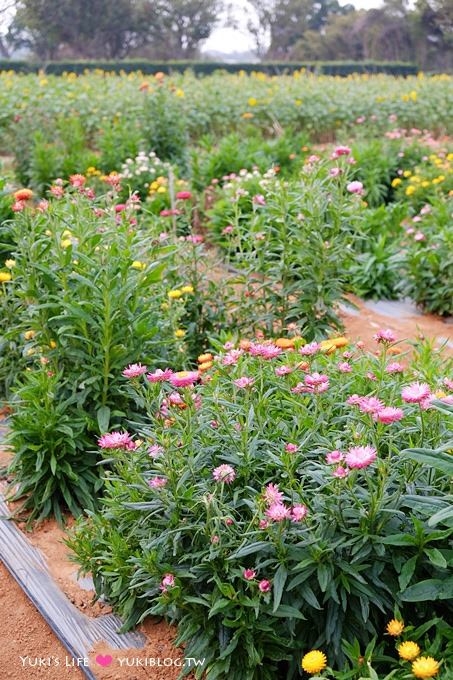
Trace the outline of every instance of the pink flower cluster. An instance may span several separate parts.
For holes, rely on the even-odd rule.
[[[236,476],[236,473],[233,467],[227,464],[222,464],[214,469],[212,474],[215,481],[224,483],[229,484],[233,482]]]
[[[269,360],[277,357],[282,353],[282,349],[273,344],[251,344],[249,349],[249,353],[253,356],[259,356],[264,359]]]
[[[356,447],[350,447],[345,454],[338,450],[331,451],[326,456],[326,462],[330,465],[336,465],[338,466],[333,473],[333,476],[340,478],[346,477],[349,473],[349,469],[359,469],[364,468],[370,465],[376,460],[377,456],[376,449],[370,446],[358,446]],[[344,467],[338,464],[344,461],[348,467]]]
[[[329,379],[327,375],[316,372],[305,376],[305,383],[299,382],[291,391],[296,394],[301,393],[321,393],[327,391],[329,387]]]
[[[289,507],[283,503],[283,494],[279,489],[278,484],[269,483],[266,487],[264,493],[264,499],[267,506],[266,515],[268,518],[274,522],[281,522],[287,519],[290,519],[294,522],[301,522],[306,517],[308,510],[306,506],[302,504],[296,504],[291,507]],[[268,522],[259,523],[261,528],[266,528]]]
[[[373,419],[384,424],[389,424],[401,420],[404,416],[402,409],[390,406],[386,406],[383,401],[376,397],[372,396],[365,396],[361,397],[355,393],[347,399],[347,404],[357,406],[361,412],[372,415]]]
[[[131,436],[128,432],[113,432],[104,434],[98,439],[98,444],[100,448],[105,449],[109,449],[113,450],[118,449],[129,450],[133,450],[137,447],[135,443],[132,439]]]
[[[374,340],[379,343],[390,344],[396,342],[396,336],[394,332],[390,329],[380,329],[374,336]]]

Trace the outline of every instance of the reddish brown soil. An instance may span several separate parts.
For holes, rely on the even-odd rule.
[[[379,328],[391,328],[400,340],[421,337],[434,341],[434,346],[439,347],[447,341],[450,343],[444,347],[446,351],[453,353],[453,326],[439,317],[427,314],[419,315],[411,310],[401,312],[397,317],[380,314],[366,306],[364,302],[350,294],[349,299],[358,308],[356,312],[346,310],[339,312],[345,326],[345,336],[354,340],[362,340],[368,349],[374,351],[376,347],[373,337]]]
[[[13,680],[43,678],[54,680],[70,675],[75,680],[83,677],[80,669],[64,666],[67,652],[29,600],[4,567],[0,564],[0,587],[4,634],[0,651],[0,678]],[[141,629],[146,634],[147,644],[143,650],[113,650],[103,643],[99,643],[90,655],[90,666],[100,680],[144,680],[148,678],[159,680],[176,680],[180,669],[179,663],[184,659],[183,650],[178,650],[173,643],[176,632],[173,627],[153,619],[147,619]],[[421,336],[432,339],[438,346],[448,340],[452,349],[453,326],[433,316],[407,312],[393,316],[376,312],[356,298],[350,298],[357,305],[358,311],[343,310],[341,314],[346,330],[345,336],[355,340],[362,339],[369,349],[375,350],[373,336],[378,328],[392,328],[400,339]],[[87,614],[95,616],[109,612],[109,607],[100,603],[92,604],[94,592],[83,590],[76,582],[77,566],[69,561],[68,552],[63,542],[64,532],[53,520],[47,520],[27,534],[32,543],[42,551],[47,560],[54,578],[73,603]],[[22,667],[20,656],[27,656],[33,658],[58,657],[63,665],[42,667]],[[0,468],[8,463],[11,453],[0,447]],[[98,655],[111,662],[106,666],[101,666],[95,661]]]

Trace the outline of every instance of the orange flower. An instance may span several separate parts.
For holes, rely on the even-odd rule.
[[[165,78],[165,74],[162,72],[156,72],[154,76],[155,79],[159,81],[161,81]]]
[[[278,347],[282,349],[293,349],[294,347],[294,339],[292,338],[279,338],[275,340],[274,344]]]
[[[15,199],[18,201],[25,201],[30,200],[33,196],[33,191],[29,189],[25,188],[23,188],[18,190],[13,194]]]
[[[204,372],[208,370],[213,367],[213,362],[211,361],[206,361],[201,363],[200,362],[198,369],[200,372]]]
[[[150,87],[148,82],[145,81],[139,86],[139,90],[142,91],[147,91],[149,88]]]
[[[198,363],[202,364],[206,362],[209,362],[213,360],[213,355],[210,353],[205,353],[200,355],[199,354],[197,361],[199,362]]]
[[[240,349],[247,351],[250,349],[251,343],[249,340],[244,339],[240,341],[239,345]]]

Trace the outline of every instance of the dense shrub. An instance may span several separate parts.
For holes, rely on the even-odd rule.
[[[13,397],[15,413],[12,420],[11,439],[16,452],[12,467],[19,485],[18,496],[34,491],[26,500],[26,506],[33,508],[35,515],[46,515],[64,498],[72,511],[87,505],[88,489],[83,489],[83,503],[79,495],[81,484],[72,477],[73,466],[67,463],[68,457],[77,457],[95,436],[129,413],[118,370],[140,352],[147,361],[164,361],[173,342],[174,320],[162,311],[161,305],[166,298],[166,285],[160,281],[172,248],[161,244],[136,226],[136,204],[132,201],[118,211],[113,197],[97,201],[81,186],[77,188],[80,176],[71,179],[76,188],[68,190],[58,184],[51,191],[63,196],[50,202],[41,202],[38,209],[24,206],[14,223],[15,263],[7,290],[8,306],[16,308],[17,317],[4,336],[3,343],[12,343],[29,363],[31,370],[23,375]],[[1,357],[0,370],[6,371],[13,357],[6,351]],[[62,481],[63,476],[72,499],[70,503]],[[70,440],[62,447],[61,441],[64,431]],[[37,493],[48,482],[46,494]],[[40,366],[44,366],[50,377],[46,379]],[[96,461],[87,455],[86,461]],[[49,467],[53,478],[51,487]],[[31,415],[36,410],[36,421]]]
[[[448,508],[448,482],[453,465],[447,452],[448,420],[431,403],[435,396],[452,401],[445,357],[426,346],[420,348],[408,368],[408,356],[396,357],[391,331],[376,334],[381,350],[376,357],[340,338],[305,346],[301,340],[280,339],[272,343],[233,342],[214,360],[204,356],[199,360],[214,362],[197,387],[198,373],[136,375],[130,379],[139,406],[148,413],[136,443],[127,435],[121,449],[115,443],[115,434],[101,442],[109,458],[116,460],[114,473],[106,473],[106,493],[101,512],[82,522],[71,542],[83,570],[92,572],[98,596],[103,595],[127,618],[127,627],[148,614],[161,614],[179,622],[179,641],[185,641],[187,655],[206,657],[207,677],[256,678],[294,677],[303,651],[322,646],[332,665],[343,663],[342,638],[364,645],[380,632],[396,603],[404,617],[410,612],[414,622],[439,614],[448,615],[448,584],[449,538],[453,529],[430,527],[432,516]]]

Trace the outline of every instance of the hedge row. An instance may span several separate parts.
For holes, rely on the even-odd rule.
[[[135,60],[109,61],[36,62],[0,60],[0,70],[11,70],[16,72],[31,73],[42,70],[49,74],[60,75],[65,72],[72,72],[80,74],[88,70],[101,69],[108,72],[129,72],[140,71],[146,74],[180,72],[190,69],[198,75],[210,74],[217,70],[221,70],[233,73],[244,71],[248,73],[258,71],[273,75],[288,73],[304,68],[312,72],[320,73],[328,75],[345,76],[355,73],[384,73],[397,76],[404,76],[415,75],[418,69],[416,65],[411,63],[389,62],[315,62],[299,63],[291,62],[235,63],[190,61],[156,62]]]

